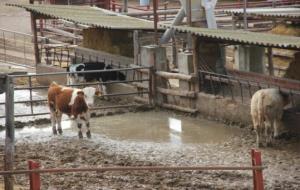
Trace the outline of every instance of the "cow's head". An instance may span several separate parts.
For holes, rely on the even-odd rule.
[[[99,89],[92,87],[86,87],[81,90],[84,92],[84,95],[87,105],[90,107],[94,105],[94,96],[101,96],[101,91],[100,93]]]

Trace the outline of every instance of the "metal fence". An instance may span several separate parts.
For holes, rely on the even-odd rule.
[[[44,78],[46,77],[50,79],[54,77],[65,77],[69,72],[58,72],[54,73],[33,74],[19,75],[10,75],[13,81],[14,91],[15,96],[14,99],[15,112],[14,117],[26,117],[33,116],[46,115],[50,113],[49,111],[45,111],[45,107],[47,100],[47,89],[50,87],[47,85],[41,85],[37,82],[40,78]],[[141,79],[137,79],[136,75],[127,76],[127,80],[123,81],[92,82],[70,85],[65,86],[77,87],[81,87],[99,85],[104,85],[121,83],[126,84],[132,84],[134,87],[134,83],[150,83],[149,86],[151,86],[151,71],[148,78]],[[151,89],[148,88],[141,91],[137,91],[121,93],[104,94],[103,97],[113,97],[132,96],[136,96],[145,94],[148,95],[149,100],[148,101],[149,105],[152,101],[151,98]],[[125,68],[105,70],[97,70],[89,71],[71,72],[74,73],[83,73],[87,74],[89,73],[120,72],[126,73],[127,72],[131,72],[135,73],[138,69],[144,69],[151,70],[151,67],[139,67],[137,68]],[[131,103],[119,105],[97,106],[93,107],[92,110],[97,110],[115,108],[121,108],[139,106],[140,104],[135,103]],[[5,106],[6,101],[2,101],[4,102],[0,102],[0,106]],[[0,118],[5,118],[5,114],[0,115]],[[23,85],[18,85],[20,81],[24,83]],[[39,109],[38,110],[38,106],[45,106]],[[22,105],[19,108],[18,105]]]
[[[290,95],[293,106],[295,105],[296,99],[300,97],[300,90],[287,87],[283,87],[278,84],[271,83],[267,81],[252,80],[245,78],[229,75],[224,75],[212,72],[204,71],[199,69],[200,91],[210,94],[231,98],[233,100],[237,100],[247,104],[249,103],[252,96],[257,90],[265,88],[277,88],[289,94]]]
[[[33,36],[28,34],[11,31],[3,29],[0,29],[0,61],[7,63],[15,63],[22,64],[30,66],[34,66],[35,63],[34,58],[34,53],[33,42],[32,40]]]

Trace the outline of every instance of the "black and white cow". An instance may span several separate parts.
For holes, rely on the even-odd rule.
[[[71,73],[74,72],[83,71],[104,70],[109,70],[113,69],[111,65],[107,65],[103,62],[82,62],[84,63],[74,64],[70,65],[67,69],[67,72],[71,72],[68,75],[68,84],[75,84],[85,82],[99,81],[100,82],[115,81],[119,80],[122,81],[126,80],[126,77],[122,72],[118,71],[101,72],[89,73]],[[103,94],[107,94],[105,85],[101,85],[101,90]]]

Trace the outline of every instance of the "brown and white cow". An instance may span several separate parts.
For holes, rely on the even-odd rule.
[[[82,126],[84,123],[87,129],[86,135],[89,139],[91,136],[89,120],[90,118],[90,114],[89,107],[94,104],[94,96],[99,95],[99,91],[95,88],[91,87],[86,87],[82,89],[74,88],[67,87],[59,85],[54,82],[49,86],[48,93],[48,105],[50,109],[51,119],[53,134],[57,135],[57,129],[60,135],[62,133],[62,129],[61,124],[62,114],[66,114],[75,121],[79,130],[78,134],[79,138],[83,138],[82,131]],[[56,130],[56,122],[58,126]]]
[[[289,96],[285,93],[278,89],[272,88],[264,89],[259,90],[252,96],[251,103],[251,113],[253,124],[257,137],[256,142],[258,147],[261,146],[261,140],[262,136],[265,136],[267,146],[272,144],[273,136],[275,137],[279,136],[278,131],[281,126],[282,122],[281,121],[283,113],[283,109],[289,102]]]

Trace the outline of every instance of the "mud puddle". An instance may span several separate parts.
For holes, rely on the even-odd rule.
[[[102,134],[112,139],[119,140],[145,141],[154,142],[168,142],[176,144],[189,143],[217,143],[228,140],[231,137],[240,133],[239,128],[227,127],[221,124],[198,118],[191,118],[183,117],[166,112],[154,112],[125,113],[127,114],[110,116],[97,119],[91,120],[92,132]]]
[[[92,118],[90,122],[91,124],[91,130],[94,135],[97,134],[104,136],[110,139],[120,141],[143,142],[164,143],[179,144],[196,143],[194,144],[203,143],[220,143],[228,140],[237,135],[241,134],[240,129],[235,127],[229,127],[222,124],[198,118],[192,118],[177,116],[167,112],[157,112],[153,111],[151,112],[129,113],[119,115],[107,116],[99,118]],[[44,133],[48,133],[47,136],[51,137],[52,129],[50,124],[44,124],[46,125],[33,126],[29,126],[16,130],[16,138],[21,138],[32,135]],[[74,122],[71,121],[65,116],[62,125],[64,133],[76,135],[77,133],[77,128]],[[5,135],[2,131],[1,135]]]

